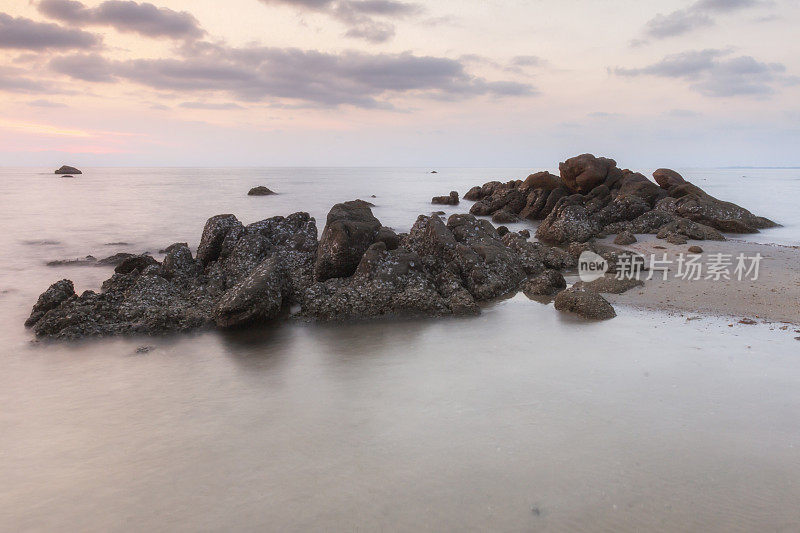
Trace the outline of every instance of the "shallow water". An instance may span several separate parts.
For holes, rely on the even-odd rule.
[[[708,531],[797,530],[800,526],[800,346],[792,332],[765,325],[728,327],[727,320],[708,318],[699,320],[619,308],[619,318],[603,324],[579,323],[521,295],[489,306],[476,318],[327,325],[292,323],[232,334],[206,333],[157,339],[115,339],[74,344],[32,344],[22,324],[39,292],[62,276],[75,280],[77,290],[96,289],[112,270],[104,267],[46,267],[47,260],[130,251],[154,251],[178,240],[196,246],[204,221],[215,213],[234,212],[244,223],[306,209],[321,222],[332,203],[357,197],[375,202],[374,213],[387,225],[406,231],[418,214],[431,212],[430,197],[490,180],[524,177],[523,169],[442,169],[434,176],[421,169],[91,169],[76,179],[54,177],[43,169],[0,169],[0,347],[3,359],[0,394],[0,530],[387,530]],[[800,196],[800,171],[685,171],[709,192],[785,224],[754,238],[789,244],[800,244],[796,201]],[[263,183],[281,194],[269,197],[245,197],[248,188]],[[142,344],[154,349],[137,355]]]

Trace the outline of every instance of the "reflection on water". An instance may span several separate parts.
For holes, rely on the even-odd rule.
[[[377,172],[337,169],[324,193],[310,194],[322,170],[293,182],[287,170],[194,170],[161,171],[180,184],[161,183],[145,171],[109,171],[101,177],[88,173],[66,185],[51,176],[10,176],[2,182],[0,298],[0,480],[0,530],[388,530],[711,531],[796,530],[800,527],[800,361],[794,334],[764,325],[727,327],[727,322],[644,313],[621,307],[617,320],[601,324],[576,322],[520,295],[491,306],[474,318],[324,325],[296,322],[254,330],[153,338],[113,339],[72,344],[33,344],[21,325],[38,293],[56,278],[71,277],[79,290],[97,287],[111,272],[103,267],[47,268],[44,260],[120,251],[151,251],[177,240],[196,245],[203,222],[212,213],[233,212],[246,222],[307,207],[320,219],[332,202],[375,193],[379,219],[402,230],[429,207],[426,198],[494,177],[520,176],[512,171],[443,171],[434,177],[409,169]],[[279,191],[280,196],[255,199],[244,196],[248,188],[260,183]],[[119,240],[132,243],[129,247],[103,246]],[[147,354],[135,353],[142,344],[155,348]]]

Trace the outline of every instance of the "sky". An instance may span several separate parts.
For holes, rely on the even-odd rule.
[[[627,167],[800,166],[800,151],[800,0],[524,0],[225,0],[0,0],[0,166],[307,166],[552,167],[565,158],[585,152],[612,157]]]

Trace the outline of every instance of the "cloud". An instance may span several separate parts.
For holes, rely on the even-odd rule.
[[[165,59],[138,59],[114,62],[97,55],[75,55],[52,59],[50,66],[54,71],[86,81],[105,81],[110,78],[126,80],[156,89],[189,92],[223,92],[245,101],[262,101],[270,99],[282,99],[296,101],[306,105],[334,107],[345,104],[365,108],[385,108],[391,106],[389,99],[399,94],[454,100],[478,95],[501,96],[529,96],[537,93],[531,85],[509,81],[490,81],[469,75],[461,62],[453,59],[428,56],[416,56],[410,53],[390,54],[370,54],[352,51],[336,54],[292,48],[255,47],[237,48],[203,42],[184,47],[181,57]]]
[[[512,58],[511,65],[518,67],[540,67],[545,66],[549,63],[545,60],[540,57],[531,55],[519,55]]]
[[[130,32],[154,38],[165,37],[176,39],[194,39],[202,37],[205,33],[194,16],[184,11],[179,12],[166,8],[161,8],[149,3],[139,3],[132,1],[111,0],[103,2],[99,6],[91,8],[76,0],[41,0],[38,5],[39,11],[46,16],[60,21],[78,25],[88,25],[109,26],[121,32]]]
[[[0,13],[0,49],[16,49],[36,51],[51,50],[88,49],[100,45],[100,40],[97,36],[80,30],[65,28],[52,23],[44,23],[25,18],[16,18],[4,13]]]
[[[323,13],[340,21],[347,27],[346,36],[361,39],[375,43],[386,42],[395,36],[395,25],[387,19],[396,19],[417,16],[425,11],[418,4],[403,2],[395,0],[260,0],[263,4],[278,5],[284,5],[311,12]]]
[[[0,66],[0,91],[31,94],[43,94],[60,92],[57,87],[50,83],[45,81],[36,80],[26,77],[27,70],[11,67]]]
[[[221,110],[244,109],[244,107],[234,103],[217,103],[195,102],[184,102],[179,105],[179,107],[191,109],[210,110]]]
[[[689,33],[699,28],[715,25],[714,15],[726,14],[748,8],[769,5],[767,1],[755,0],[698,0],[684,9],[680,9],[667,14],[658,14],[647,22],[643,31],[643,37],[632,41],[632,45],[637,46],[647,43],[649,39],[664,39]]]
[[[64,108],[69,107],[65,104],[60,102],[56,102],[44,99],[38,99],[26,103],[29,106],[35,107],[50,108]]]
[[[91,82],[110,82],[114,80],[111,63],[107,61],[101,56],[97,54],[76,54],[72,55],[55,57],[49,63],[50,68],[55,72],[66,75],[79,80]]]
[[[710,97],[727,97],[745,95],[767,95],[774,92],[776,86],[784,86],[794,84],[797,78],[785,75],[786,70],[784,64],[761,62],[749,56],[730,57],[731,50],[706,49],[698,51],[690,51],[667,56],[659,62],[640,68],[613,68],[613,74],[629,77],[641,76],[645,75],[686,80],[690,83],[689,88]]]

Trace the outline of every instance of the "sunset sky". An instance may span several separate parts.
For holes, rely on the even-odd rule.
[[[281,165],[473,166],[549,167],[571,155],[587,152],[612,156],[626,166],[800,165],[800,0],[597,1],[579,0],[498,1],[307,0],[157,0],[153,2],[77,0],[0,0],[0,165],[276,166]]]

